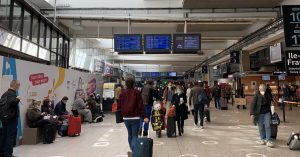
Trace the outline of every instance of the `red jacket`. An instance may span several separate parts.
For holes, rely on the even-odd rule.
[[[146,115],[144,110],[144,106],[143,102],[142,97],[139,91],[135,89],[126,89],[122,91],[119,98],[118,109],[120,109],[122,113],[123,117],[127,118],[138,117],[142,117],[146,118]]]

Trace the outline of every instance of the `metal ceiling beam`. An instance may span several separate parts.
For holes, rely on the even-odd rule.
[[[204,65],[208,65],[213,62],[218,60],[223,57],[230,54],[230,52],[235,51],[239,51],[243,49],[245,47],[273,33],[281,29],[283,29],[283,19],[281,18],[267,25],[258,30],[251,34],[245,37],[236,43],[231,46],[227,48],[219,54],[215,55],[201,63],[186,72],[188,73],[192,71],[194,71],[198,69],[202,66]]]

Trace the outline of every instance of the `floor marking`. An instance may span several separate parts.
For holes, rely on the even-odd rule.
[[[266,155],[257,153],[250,153],[245,156],[247,157],[268,157]]]
[[[116,157],[129,157],[126,155],[116,155],[118,156],[113,156]]]
[[[237,126],[230,126],[227,128],[232,129],[241,129],[241,127]]]
[[[198,155],[190,154],[184,154],[182,155],[178,156],[180,157],[200,157]]]
[[[98,142],[100,143],[96,143],[91,147],[105,147],[110,145],[110,143],[108,142]]]
[[[204,129],[198,128],[193,128],[192,131],[199,132],[203,132]]]
[[[101,138],[98,139],[98,141],[102,142],[109,141],[106,139],[101,137]]]
[[[104,134],[103,137],[110,137],[110,135],[108,134]]]
[[[122,129],[110,129],[109,132],[122,132]]]
[[[229,120],[230,122],[239,123],[241,121],[239,120]]]
[[[154,144],[152,145],[159,146],[164,144],[165,143],[158,141],[154,141]]]
[[[219,143],[216,141],[203,141],[202,144],[211,145],[217,145]]]

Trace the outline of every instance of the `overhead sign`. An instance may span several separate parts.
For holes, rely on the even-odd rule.
[[[230,53],[230,63],[234,63],[239,64],[240,62],[240,52],[238,51],[234,51]]]
[[[275,76],[281,75],[285,75],[287,73],[284,71],[274,71],[273,74]]]
[[[286,5],[282,7],[283,11],[284,27],[284,31],[285,37],[286,47],[291,47],[289,48],[296,47],[300,47],[300,5]]]
[[[300,51],[287,51],[285,52],[286,62],[286,67],[287,75],[290,76],[300,76]]]

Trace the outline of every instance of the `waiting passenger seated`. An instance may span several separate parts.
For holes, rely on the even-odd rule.
[[[87,105],[86,105],[84,101],[85,97],[85,95],[86,94],[82,93],[78,96],[80,97],[76,99],[73,104],[72,109],[73,110],[77,110],[80,116],[81,114],[84,118],[84,121],[87,122],[92,123],[92,115],[91,110],[89,110]]]
[[[41,105],[41,101],[39,101],[33,100],[32,104],[30,104],[29,108],[27,110],[27,115],[26,113],[27,121],[27,125],[31,128],[42,128],[43,132],[43,136],[44,144],[45,144],[49,143],[44,140],[47,138],[44,131],[46,126],[49,124],[53,125],[57,128],[59,121],[43,118],[48,115],[47,114],[43,112],[43,113],[37,108]]]
[[[93,94],[91,94],[87,100],[87,104],[86,104],[91,111],[92,115],[92,118],[94,122],[99,122],[103,120],[99,120],[103,117],[101,115],[101,111],[100,106],[98,106],[96,101],[95,99],[95,95]]]
[[[49,115],[54,115],[54,111],[52,107],[51,108],[51,103],[50,99],[47,98],[43,100],[43,103],[41,108],[41,112],[44,113],[48,114]]]
[[[64,96],[60,102],[56,104],[54,111],[54,114],[58,116],[65,116],[69,114],[70,113],[66,110],[66,106],[68,99],[68,97]]]

